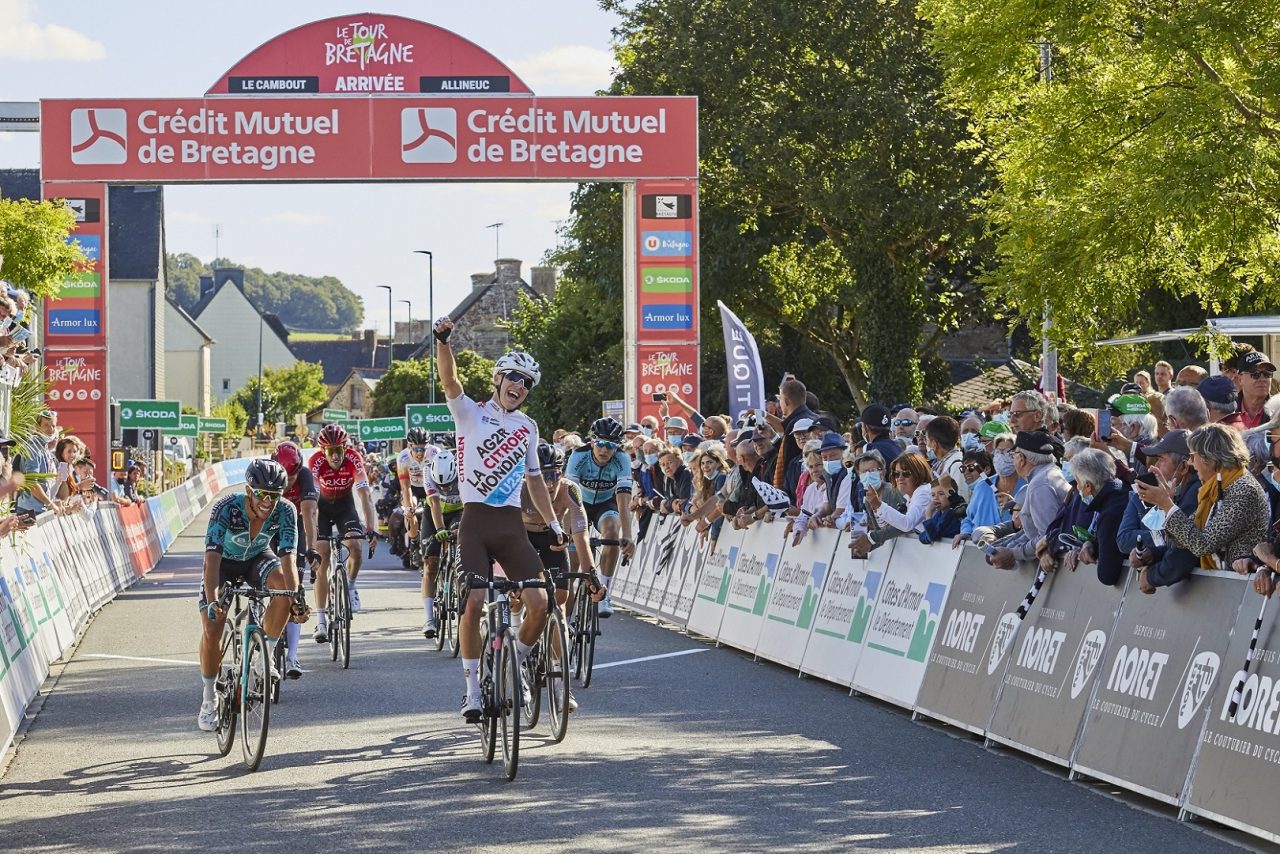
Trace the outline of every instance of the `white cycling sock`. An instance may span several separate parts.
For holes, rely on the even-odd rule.
[[[466,681],[468,694],[469,696],[481,694],[481,690],[479,678],[480,659],[463,659],[464,675]]]
[[[201,676],[203,693],[202,701],[213,701],[215,698],[215,692],[216,676]]]
[[[290,658],[296,658],[301,631],[301,625],[291,620],[286,625],[286,636],[287,656]]]
[[[518,660],[521,665],[525,663],[533,650],[532,646],[526,644],[517,637],[516,643],[516,647],[518,655]]]
[[[603,586],[607,589],[614,577],[610,575],[605,575],[601,574],[600,576]]]
[[[326,610],[320,609],[318,612],[318,623],[321,628],[327,625],[327,615]]]
[[[434,597],[423,597],[423,605],[425,616],[427,621],[431,621],[434,617]]]

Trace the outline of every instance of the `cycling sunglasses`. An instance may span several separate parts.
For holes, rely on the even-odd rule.
[[[507,371],[500,374],[501,377],[518,384],[523,385],[526,390],[530,390],[534,387],[532,379],[522,374],[515,371]]]
[[[274,491],[251,489],[251,493],[256,500],[261,501],[269,501],[273,503],[281,498],[281,493]]]
[[[411,446],[411,452],[420,454],[425,453],[426,446]]]
[[[620,447],[619,443],[611,441],[598,439],[593,443],[596,447],[607,450],[616,450]]]
[[[555,483],[561,476],[561,472],[557,471],[545,470],[543,473],[543,477],[544,481]]]

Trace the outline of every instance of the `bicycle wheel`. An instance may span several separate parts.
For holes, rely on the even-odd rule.
[[[583,671],[581,684],[584,689],[589,687],[591,683],[596,644],[596,640],[599,634],[599,616],[598,603],[591,600],[587,597],[585,601],[586,607],[586,617],[583,636]]]
[[[585,610],[583,606],[584,585],[580,583],[575,586],[574,604],[568,627],[568,638],[570,643],[569,654],[569,668],[573,678],[581,679],[583,667]]]
[[[345,573],[341,571],[329,571],[329,587],[327,611],[329,616],[328,627],[328,635],[332,661],[337,661],[339,648],[338,627],[342,612],[338,603],[346,599],[340,599],[339,593],[341,583],[340,578],[345,578]]]
[[[255,628],[251,634],[244,650],[244,683],[241,689],[240,717],[243,757],[246,767],[252,771],[258,768],[264,754],[269,722],[271,684],[270,651],[262,628]]]
[[[495,653],[486,642],[485,651],[482,656],[482,677],[481,684],[483,696],[482,705],[482,716],[480,722],[481,745],[486,764],[492,763],[495,755],[498,713],[498,702],[496,697],[495,674]]]
[[[345,568],[340,565],[331,585],[330,596],[333,615],[330,627],[330,638],[333,660],[340,662],[343,669],[347,669],[349,665],[350,639],[349,635],[350,625],[350,611],[348,583]]]
[[[540,641],[531,652],[524,664],[520,666],[524,680],[529,685],[531,702],[527,704],[522,704],[521,726],[527,730],[536,727],[541,715],[541,689],[543,682],[542,674],[545,673],[544,644]]]
[[[497,676],[498,724],[501,731],[503,764],[507,780],[514,780],[517,772],[520,734],[520,722],[522,715],[520,668],[515,644],[516,640],[514,632],[508,628],[499,651],[499,670]]]
[[[445,642],[445,635],[449,630],[448,605],[444,605],[436,611],[437,626],[436,635],[434,641],[436,651],[443,650]],[[447,603],[450,594],[451,586],[449,578],[445,576],[444,580],[440,582],[439,569],[437,569],[437,583],[439,587],[439,594],[435,598],[436,603]]]
[[[224,623],[221,641],[222,663],[219,669],[215,690],[218,708],[218,717],[215,729],[219,754],[224,757],[228,755],[235,741],[238,714],[239,656],[239,641],[229,621]]]
[[[564,619],[557,607],[550,612],[541,645],[544,651],[545,682],[547,691],[547,709],[552,738],[558,744],[566,736],[568,723],[569,673]]]
[[[277,641],[273,650],[273,660],[277,673],[284,674],[285,670],[285,658],[286,644],[285,635],[282,635]],[[271,700],[273,704],[278,704],[280,697],[283,679],[273,680],[271,691]]]

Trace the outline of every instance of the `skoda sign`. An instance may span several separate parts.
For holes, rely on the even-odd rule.
[[[175,400],[162,401],[150,400],[119,400],[120,424],[121,428],[157,428],[168,431],[174,430],[180,426],[180,402]]]
[[[431,433],[455,432],[455,422],[446,404],[407,404],[406,409],[406,420],[408,428],[420,427]]]

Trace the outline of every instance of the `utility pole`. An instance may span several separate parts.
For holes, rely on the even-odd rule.
[[[502,222],[496,222],[485,227],[495,230],[495,259],[502,257],[500,251],[500,230],[504,223]]]
[[[1052,324],[1052,311],[1046,299],[1042,326],[1041,387],[1044,395],[1059,404],[1063,402],[1057,399],[1058,382],[1057,359],[1058,353],[1056,347],[1052,346],[1050,339],[1050,331]],[[1046,88],[1050,87],[1052,82],[1052,61],[1051,44],[1047,41],[1039,42],[1040,74]]]
[[[389,323],[388,338],[388,359],[387,366],[389,370],[392,364],[394,333],[394,327],[392,309],[393,303],[391,286],[382,285],[377,288],[388,290],[388,319]],[[375,352],[376,350],[376,331],[375,333]]]
[[[429,402],[435,404],[435,399],[436,358],[435,351],[434,337],[429,331],[428,338],[429,368]],[[429,265],[428,272],[429,324],[434,325],[436,318],[434,314],[433,269],[433,252],[428,250],[414,250],[414,254],[422,254],[428,257]]]

